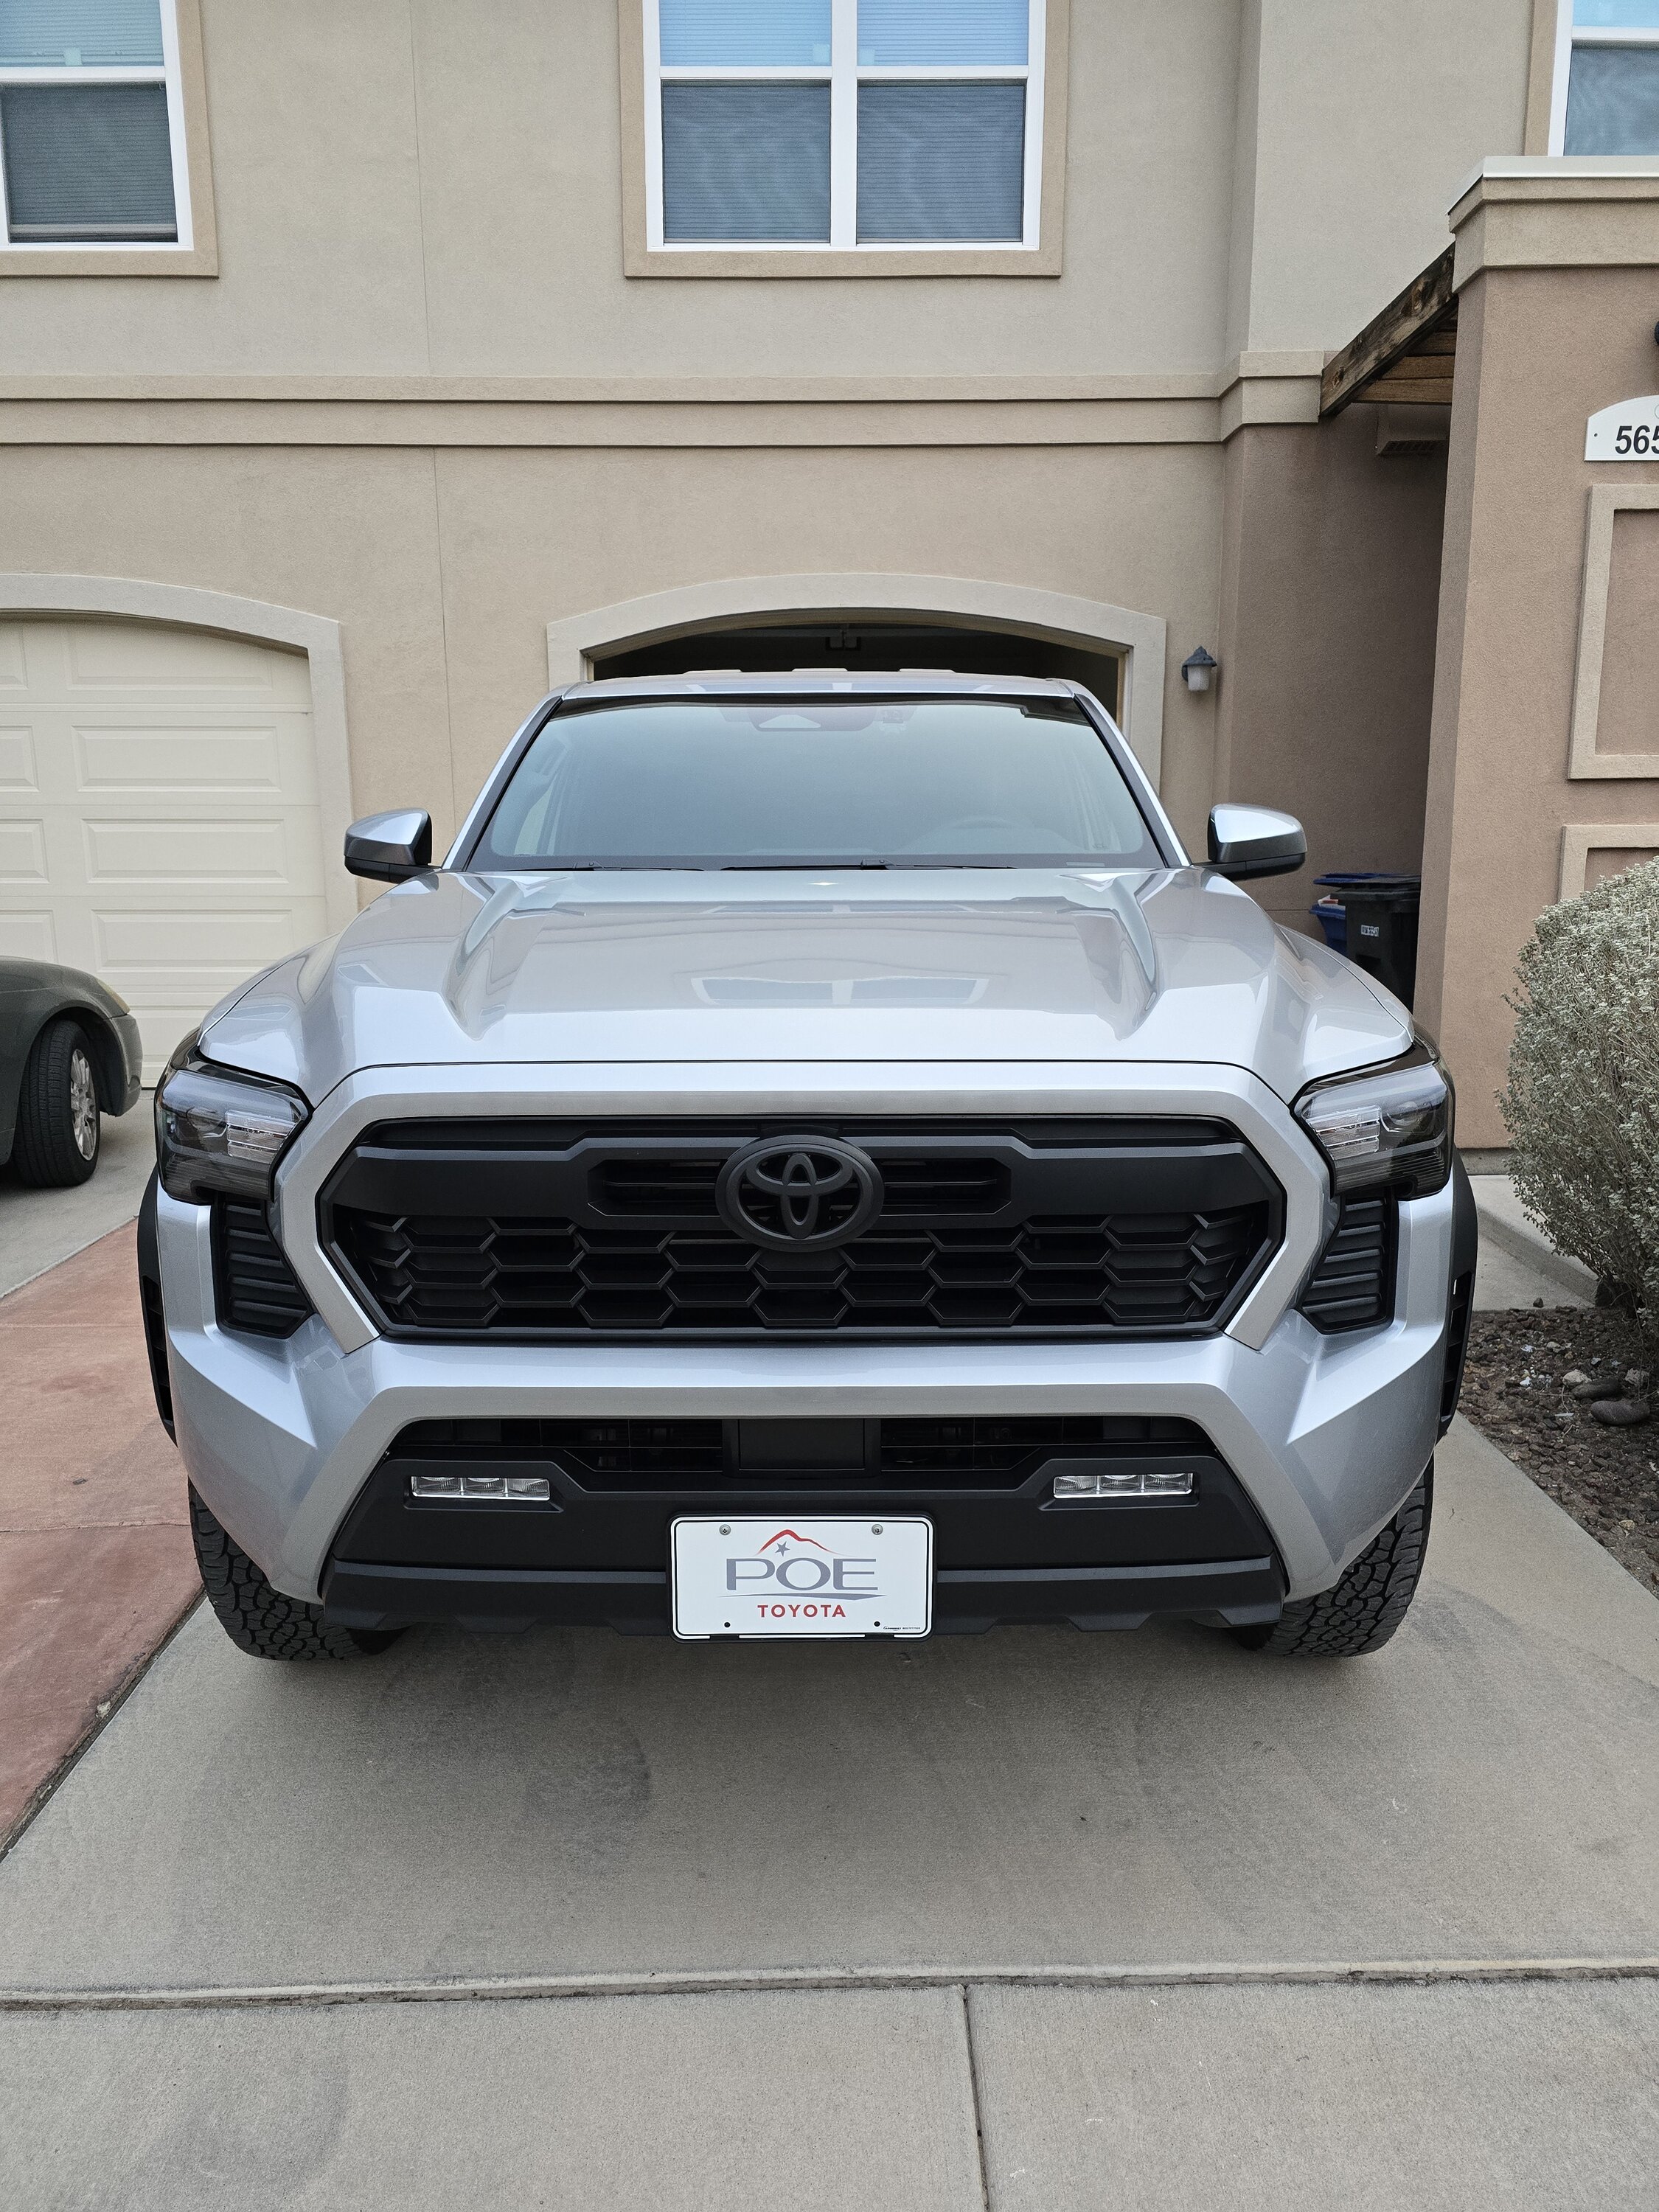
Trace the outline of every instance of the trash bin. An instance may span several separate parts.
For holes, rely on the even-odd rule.
[[[1316,902],[1308,911],[1319,924],[1328,947],[1339,954],[1346,952],[1346,915],[1343,900],[1328,893]]]
[[[1377,872],[1325,874],[1316,880],[1342,901],[1345,943],[1339,948],[1409,1006],[1413,1002],[1421,880],[1414,875]],[[1335,944],[1334,930],[1322,903],[1313,910],[1325,932],[1328,943]]]

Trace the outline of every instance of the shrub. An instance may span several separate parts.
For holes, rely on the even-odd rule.
[[[1659,865],[1658,861],[1633,867],[1543,913],[1520,959],[1508,1087],[1499,1100],[1513,1139],[1511,1170],[1516,1193],[1559,1247],[1588,1264],[1614,1298],[1636,1309],[1649,1333],[1659,1336]]]

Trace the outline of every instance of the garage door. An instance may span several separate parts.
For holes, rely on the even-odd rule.
[[[147,1079],[153,1079],[179,1038],[218,998],[262,966],[325,933],[325,917],[307,662],[302,655],[164,625],[81,620],[0,622],[0,949],[94,971],[131,1004],[143,1031]]]

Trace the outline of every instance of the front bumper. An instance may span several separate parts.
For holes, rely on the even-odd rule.
[[[1172,1416],[1201,1428],[1268,1539],[1228,1559],[1115,1559],[1103,1534],[1091,1555],[1016,1565],[950,1553],[961,1501],[882,1495],[890,1510],[927,1510],[940,1534],[939,1626],[1059,1617],[1106,1626],[1166,1612],[1255,1621],[1274,1617],[1280,1602],[1328,1589],[1411,1492],[1434,1450],[1443,1386],[1455,1198],[1450,1188],[1401,1206],[1395,1319],[1351,1337],[1322,1337],[1292,1309],[1281,1311],[1255,1345],[1235,1334],[1170,1343],[829,1345],[665,1343],[544,1346],[395,1343],[373,1336],[347,1350],[319,1316],[284,1341],[256,1340],[217,1324],[209,1211],[161,1197],[155,1211],[171,1389],[179,1443],[193,1483],[210,1508],[278,1587],[357,1625],[416,1618],[603,1620],[627,1628],[666,1624],[665,1553],[603,1555],[568,1568],[350,1563],[336,1557],[339,1536],[364,1488],[404,1426],[419,1421],[531,1417],[641,1419],[1103,1415]],[[655,1503],[659,1521],[722,1503],[721,1495],[681,1492]],[[759,1506],[809,1510],[805,1493],[779,1488]],[[852,1502],[813,1488],[810,1510],[838,1510]]]

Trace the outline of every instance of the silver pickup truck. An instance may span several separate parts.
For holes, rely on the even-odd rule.
[[[159,1172],[141,1218],[140,1272],[158,1403],[186,1463],[203,1581],[233,1640],[265,1657],[349,1657],[423,1621],[507,1629],[543,1621],[690,1637],[912,1636],[1042,1621],[1109,1629],[1182,1616],[1282,1654],[1350,1656],[1385,1643],[1412,1600],[1429,1532],[1434,1449],[1455,1408],[1474,1284],[1474,1208],[1453,1146],[1451,1085],[1405,1007],[1341,957],[1272,923],[1239,882],[1301,866],[1303,834],[1287,815],[1218,805],[1196,864],[1099,702],[1066,681],[809,673],[592,682],[545,699],[515,736],[441,865],[424,813],[373,817],[348,835],[347,866],[392,886],[335,939],[277,964],[218,1008],[177,1051],[157,1095]]]

